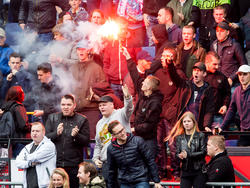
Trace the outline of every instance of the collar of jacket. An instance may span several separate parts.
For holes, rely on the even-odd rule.
[[[194,53],[193,52],[201,47],[199,43],[195,40],[193,40],[193,47],[192,45],[190,54]],[[184,42],[182,42],[177,46],[177,50],[180,51],[181,54],[183,47],[184,49]]]
[[[208,164],[208,165],[212,163],[213,161],[222,156],[227,156],[227,150],[226,149],[221,153],[217,154],[216,156],[212,157],[209,163]]]
[[[121,145],[118,144],[117,139],[116,137],[112,138],[111,142],[113,146],[114,147],[118,148],[122,148],[122,146],[127,144],[127,143],[131,141],[129,140],[131,140],[133,136],[132,133],[127,133],[127,139],[125,144]]]
[[[217,39],[217,43],[223,46],[224,47],[232,46],[233,44],[233,40],[229,35],[228,38],[224,41],[220,43]]]

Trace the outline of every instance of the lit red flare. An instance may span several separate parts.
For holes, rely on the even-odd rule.
[[[115,22],[111,20],[107,20],[104,25],[102,25],[98,31],[98,34],[104,37],[115,39],[115,40],[118,39],[118,35],[120,31],[120,27],[119,24],[118,24]]]

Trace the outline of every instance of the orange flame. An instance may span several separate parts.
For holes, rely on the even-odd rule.
[[[102,25],[98,31],[98,35],[99,34],[104,37],[115,39],[115,40],[118,39],[118,35],[120,31],[120,26],[115,22],[111,20],[107,20],[104,25]]]

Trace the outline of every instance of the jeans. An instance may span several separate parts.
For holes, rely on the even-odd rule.
[[[150,188],[150,186],[148,182],[139,182],[141,183],[132,184],[134,183],[128,184],[121,184],[120,188]]]
[[[46,44],[53,40],[53,36],[52,32],[48,32],[50,33],[44,33],[38,34],[38,41],[45,44],[46,45],[48,45]]]

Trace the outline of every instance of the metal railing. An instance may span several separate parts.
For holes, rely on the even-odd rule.
[[[222,188],[224,188],[226,186],[230,186],[230,188],[234,188],[236,187],[243,188],[243,186],[246,187],[250,187],[250,182],[207,182],[206,185],[212,188],[219,186]],[[161,182],[161,185],[165,188],[173,188],[178,187],[180,186],[180,182]],[[154,185],[154,183],[150,182],[150,185]]]
[[[1,187],[5,188],[3,187],[13,188],[18,187],[19,188],[23,187],[21,188],[25,187],[23,185],[23,183],[19,182],[0,182],[0,187],[3,188]]]

